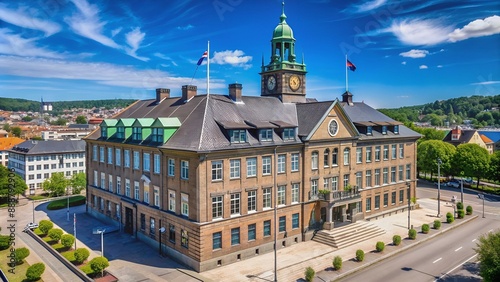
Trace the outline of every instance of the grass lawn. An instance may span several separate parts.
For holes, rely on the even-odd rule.
[[[34,195],[28,196],[28,199],[33,200],[40,200],[50,198],[48,193],[44,193],[46,194]]]
[[[0,251],[0,267],[6,275],[8,280],[11,282],[20,282],[27,281],[26,278],[26,272],[29,266],[30,265],[26,262],[20,265],[17,265],[14,270],[15,274],[13,274],[7,271],[11,268],[6,264],[9,263],[10,258],[6,256],[10,255],[10,249],[4,250]],[[41,279],[37,281],[43,281]]]

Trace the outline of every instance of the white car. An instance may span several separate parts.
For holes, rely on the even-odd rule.
[[[452,187],[454,188],[458,188],[460,187],[460,183],[458,182],[449,182],[445,184],[447,185],[446,186]]]
[[[28,223],[25,227],[25,230],[33,230],[37,228],[38,228],[38,224],[36,223],[30,223],[32,222]]]

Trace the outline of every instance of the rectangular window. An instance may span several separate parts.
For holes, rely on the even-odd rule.
[[[375,149],[375,161],[380,161],[381,146],[380,148],[380,146],[376,146]]]
[[[292,214],[292,229],[296,229],[299,228],[299,213],[294,213],[296,214]]]
[[[140,155],[138,151],[133,151],[133,168],[138,170],[140,167]]]
[[[184,216],[188,217],[189,215],[189,195],[184,193],[181,193],[181,214]]]
[[[230,142],[233,143],[245,143],[246,141],[246,130],[230,130],[229,132],[230,138]]]
[[[222,218],[223,214],[223,196],[215,196],[217,197],[212,197],[212,217],[213,219]]]
[[[311,196],[316,196],[318,193],[318,181],[317,179],[313,179],[312,181],[311,179]]]
[[[124,167],[129,168],[130,166],[130,151],[128,150],[124,150]]]
[[[168,159],[168,176],[175,176],[175,160],[173,159]]]
[[[148,204],[150,203],[149,185],[149,183],[145,182],[144,182],[143,185],[143,201]]]
[[[384,125],[382,127],[382,133],[383,135],[387,134],[387,127],[388,126]]]
[[[159,189],[160,188],[156,187],[154,189],[154,206],[159,207],[160,207],[160,200]]]
[[[366,147],[366,154],[365,159],[366,157],[366,162],[368,163],[372,161],[372,147]]]
[[[146,218],[145,214],[141,213],[140,216],[140,230],[143,231],[144,231],[146,227],[145,228],[146,224]]]
[[[318,169],[318,154],[319,156],[318,152],[313,152],[311,155],[311,169]]]
[[[323,186],[323,190],[330,190],[329,188],[330,184],[330,180],[331,182],[330,178],[326,178],[325,176],[323,183],[324,182]]]
[[[118,128],[117,126],[117,130],[116,137],[119,139],[124,139],[125,135],[125,128],[123,126],[119,126]]]
[[[399,181],[403,181],[404,178],[403,165],[399,165],[398,174],[398,179]]]
[[[108,176],[108,188],[110,192],[113,192],[114,187],[113,184],[113,177],[110,173]]]
[[[396,144],[392,144],[391,147],[391,151],[392,159],[396,159],[397,157],[397,146]]]
[[[97,161],[98,159],[98,147],[97,145],[93,145],[92,159],[93,161]],[[31,161],[33,161],[32,159]]]
[[[375,186],[380,186],[380,169],[375,169]]]
[[[164,137],[164,129],[162,128],[152,128],[152,142],[161,143],[163,143]]]
[[[365,183],[366,187],[372,187],[372,177],[371,172],[372,172],[371,170],[367,170],[365,173]]]
[[[233,215],[239,215],[240,213],[240,193],[234,193],[230,195],[230,214]]]
[[[122,177],[118,176],[116,178],[116,194],[121,195],[121,178]]]
[[[396,191],[393,191],[391,194],[391,204],[394,205],[396,204]]]
[[[279,232],[285,232],[286,230],[286,216],[283,216],[279,217]]]
[[[271,188],[264,188],[263,191],[263,207],[264,209],[269,208],[271,208],[271,203],[272,197],[271,192]]]
[[[395,167],[391,167],[391,183],[395,183],[396,181],[396,167],[394,166]]]
[[[343,185],[345,191],[346,187],[350,184],[349,181],[350,183],[349,178],[349,174],[344,174],[343,179]]]
[[[189,240],[188,231],[183,229],[181,229],[181,246],[185,248],[188,248],[188,244]]]
[[[247,177],[252,177],[256,176],[257,159],[255,158],[247,158],[246,162],[247,164]]]
[[[138,181],[134,181],[134,199],[139,200],[140,198],[140,196],[139,191],[140,191],[139,187],[139,183]]]
[[[189,177],[189,161],[183,160],[181,160],[181,179],[187,180]]]
[[[404,190],[400,190],[399,193],[399,202],[402,203],[404,199],[404,192],[405,192]]]
[[[283,132],[283,141],[291,141],[295,140],[295,128],[285,128]]]
[[[411,180],[411,164],[407,164],[406,167],[406,180]]]
[[[286,203],[286,186],[282,185],[284,186],[278,186],[277,197],[278,203],[276,204],[281,205],[285,205]]]
[[[169,190],[168,195],[169,207],[169,211],[175,212],[176,208],[176,192],[172,190]]]
[[[217,181],[222,180],[223,172],[222,161],[212,161],[212,181]]]
[[[248,225],[248,241],[251,241],[256,239],[256,225],[255,223],[253,224]]]
[[[255,211],[256,211],[256,190],[252,190],[247,192],[247,200],[248,212]]]
[[[388,184],[388,168],[383,168],[383,184]]]
[[[295,153],[291,154],[291,171],[299,171],[299,155],[298,153]]]
[[[285,173],[286,171],[286,155],[282,154],[280,155],[278,155],[277,173]]]
[[[373,130],[372,126],[367,126],[367,135],[372,135],[372,130]]]
[[[105,161],[105,152],[104,147],[101,146],[99,149],[100,149],[99,154],[99,161],[102,163],[106,162]]]
[[[103,172],[101,172],[100,177],[100,188],[105,189],[106,189],[106,184],[105,173]]]
[[[147,172],[151,171],[150,170],[150,154],[148,153],[143,153],[143,170]]]
[[[213,233],[213,250],[217,250],[222,248],[222,232],[217,232]]]
[[[399,144],[399,158],[404,158],[404,144]]]
[[[332,191],[337,191],[338,189],[338,176],[334,176],[333,178],[332,176]]]
[[[262,174],[265,175],[270,175],[271,173],[271,168],[272,170],[271,163],[271,157],[269,156],[265,156],[267,157],[262,157]]]
[[[232,246],[241,244],[240,243],[240,229],[239,227],[237,228],[232,228],[231,231],[231,244]]]
[[[378,210],[380,207],[380,195],[376,195],[375,198],[375,210]]]
[[[174,244],[175,242],[175,226],[171,224],[169,224],[169,241],[173,242]]]
[[[394,131],[393,129],[394,134],[399,134],[399,125],[394,125]]]
[[[383,201],[384,207],[387,207],[388,205],[388,193],[384,193],[383,197],[384,196],[383,200],[384,202]]]
[[[349,148],[345,148],[343,152],[343,155],[344,165],[349,165],[350,161],[350,152]]]
[[[383,148],[383,158],[384,160],[388,160],[389,158],[389,147],[388,145],[384,145]]]
[[[113,164],[113,148],[107,148],[107,158],[108,164]]]
[[[266,220],[265,222],[264,220],[263,227],[263,233],[264,237],[272,235],[271,234],[271,222],[270,220]]]
[[[366,200],[366,212],[372,211],[371,210],[371,197],[367,197]]]
[[[155,218],[151,217],[150,218],[150,234],[153,238],[154,237],[156,229],[155,226]]]
[[[131,193],[130,188],[130,181],[129,179],[125,179],[125,196],[130,197],[131,194],[130,191]]]
[[[132,140],[137,141],[141,141],[142,139],[142,128],[140,127],[133,127],[132,130],[133,130],[132,135]]]
[[[159,174],[160,172],[160,167],[161,163],[159,162],[161,162],[160,155],[158,154],[154,154],[154,173]]]
[[[48,170],[49,168],[49,164],[44,164],[44,170]]]
[[[362,163],[362,148],[356,148],[356,163]]]
[[[240,166],[241,168],[240,160],[238,159],[233,159],[235,160],[230,160],[230,177],[231,179],[235,179],[240,178]]]
[[[363,187],[362,184],[362,172],[356,172],[356,186],[361,189]]]
[[[273,130],[271,129],[262,129],[260,130],[259,131],[259,140],[262,141],[273,141]]]
[[[298,183],[294,183],[292,184],[291,193],[291,202],[294,203],[298,203],[299,201],[299,185]]]

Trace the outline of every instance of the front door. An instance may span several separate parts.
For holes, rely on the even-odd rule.
[[[133,234],[133,210],[129,208],[126,208],[125,211],[125,225],[124,229],[125,233],[132,234]]]

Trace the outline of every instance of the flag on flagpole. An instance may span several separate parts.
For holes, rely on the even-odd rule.
[[[201,65],[204,60],[204,59],[208,57],[208,53],[206,50],[198,61],[197,64],[198,66]]]
[[[346,65],[351,71],[355,71],[356,70],[356,66],[351,62],[348,60],[346,60]]]

